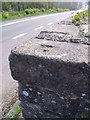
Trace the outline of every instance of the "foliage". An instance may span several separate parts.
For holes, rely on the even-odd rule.
[[[74,18],[76,21],[80,21],[80,19],[81,19],[79,14],[78,14],[74,16]]]
[[[6,19],[9,17],[9,12],[4,11],[2,12],[2,16],[5,20]]]
[[[77,5],[80,9],[82,3],[77,4],[79,3],[77,2],[36,2],[33,0],[35,2],[4,2],[3,0],[2,5],[2,10],[5,11],[9,11],[7,12],[14,11],[22,11],[26,9],[32,8],[36,8],[41,9],[43,8],[47,10],[50,9],[59,8],[63,8],[63,9],[67,8],[71,10],[74,9],[74,11],[77,7]]]
[[[25,12],[27,15],[37,13],[35,12],[40,12],[40,10],[36,8],[30,9],[32,8],[28,9],[25,9]]]
[[[43,9],[33,8],[28,8],[30,9],[26,9],[21,11],[12,11],[8,12],[4,11],[2,13],[2,20],[4,20],[9,19],[7,20],[12,19],[19,18],[27,16],[32,16],[44,14],[56,13],[60,12],[69,11],[69,9],[65,9],[59,8],[48,9],[42,8]],[[1,20],[1,19],[0,18],[0,20]]]
[[[31,16],[44,14],[48,14],[53,13],[62,12],[74,9],[76,9],[76,8],[78,4],[75,2],[76,3],[70,2],[72,3],[66,2],[37,2],[33,1],[35,2],[2,2],[2,12],[3,10],[2,15],[2,20],[20,18],[26,16]],[[0,19],[1,21],[1,16]],[[69,9],[66,9],[67,8]]]
[[[8,117],[9,117],[10,120],[17,120],[18,117],[21,112],[21,109],[19,105],[17,105],[14,110],[14,111],[11,112]]]
[[[40,9],[36,8],[33,8],[34,13],[40,12]]]
[[[2,14],[0,12],[0,20],[2,20]]]
[[[45,12],[45,8],[43,8],[42,7],[41,12]]]
[[[78,26],[83,23],[81,22],[83,21],[87,18],[85,17],[88,17],[88,13],[90,12],[87,11],[82,11],[84,12],[77,13],[72,20],[72,24],[73,23]]]
[[[29,12],[29,9],[25,9],[25,12],[28,16]]]
[[[34,14],[35,12],[35,10],[33,9],[29,9],[30,13],[30,14]]]

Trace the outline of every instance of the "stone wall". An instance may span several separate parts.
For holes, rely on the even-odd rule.
[[[90,105],[89,96],[89,91],[88,89],[89,85],[90,67],[88,61],[88,45],[70,43],[51,41],[34,39],[23,45],[12,50],[10,56],[9,55],[9,60],[11,72],[12,77],[19,82],[19,97],[23,111],[24,117],[27,118],[87,118],[89,114],[89,103]]]

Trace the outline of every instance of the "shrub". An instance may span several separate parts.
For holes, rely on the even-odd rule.
[[[64,9],[64,11],[69,11],[69,9]]]
[[[61,8],[58,8],[59,13],[60,12],[63,12],[65,10]]]
[[[24,16],[26,16],[26,13],[23,13]]]
[[[75,15],[74,18],[73,20],[72,18],[72,23],[73,23],[77,26],[81,25],[80,24],[80,21],[81,19],[79,15]]]
[[[20,12],[19,14],[18,12],[18,16],[21,16]]]
[[[2,12],[2,17],[6,19],[9,17],[9,13],[5,11]]]
[[[35,12],[41,12],[41,10],[37,8],[34,8]]]
[[[79,15],[75,15],[74,18],[76,21],[80,21],[80,16]]]
[[[49,9],[49,11],[47,12],[52,13],[56,12],[56,10],[54,9]]]
[[[0,20],[2,20],[2,14],[0,12]]]
[[[25,12],[28,16],[29,12],[29,9],[25,9]]]
[[[33,14],[34,13],[34,9],[29,9],[30,14]]]
[[[57,8],[56,11],[59,11],[60,9],[61,8]]]
[[[43,8],[42,7],[41,12],[45,12],[45,9]]]
[[[36,13],[37,11],[37,9],[35,8],[33,8],[33,13]]]

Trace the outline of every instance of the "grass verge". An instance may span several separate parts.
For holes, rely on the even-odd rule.
[[[7,12],[9,11],[2,11],[2,13],[0,13],[0,21],[2,21],[14,19],[26,17],[34,16],[46,14],[57,13],[62,12],[69,11],[69,9],[65,9],[59,8],[49,9],[47,10],[43,8],[42,9],[32,8],[33,9],[29,8],[31,9],[26,9],[22,11],[14,12],[16,11]]]

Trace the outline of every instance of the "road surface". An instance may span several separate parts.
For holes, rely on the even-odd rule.
[[[17,82],[13,80],[13,78],[11,76],[9,67],[8,58],[9,55],[12,48],[19,45],[23,42],[27,41],[36,36],[40,31],[46,27],[47,27],[53,24],[53,23],[61,21],[72,15],[72,11],[68,11],[70,12],[66,12],[54,14],[45,15],[33,17],[29,17],[22,19],[6,21],[7,22],[2,22],[2,24],[0,24],[0,29],[2,32],[2,41],[0,41],[0,48],[2,44],[2,51],[0,51],[2,55],[0,61],[2,64],[2,70],[0,66],[0,74],[1,72],[0,77],[3,79],[0,79],[0,92],[2,88],[2,91],[0,94],[2,94],[2,98],[0,98],[0,106],[2,106],[6,105],[6,103],[10,101],[13,95],[14,96],[16,93],[16,89],[17,91],[18,86]],[[2,87],[1,86],[2,84]]]

